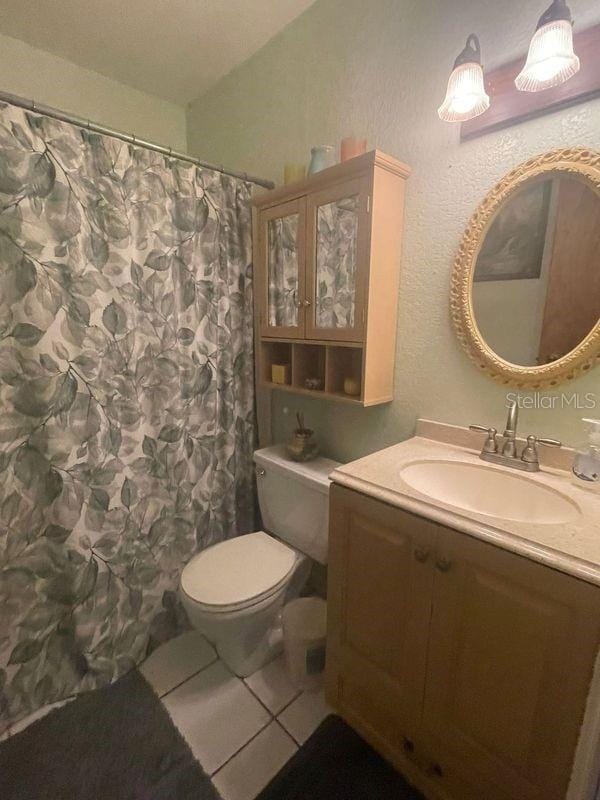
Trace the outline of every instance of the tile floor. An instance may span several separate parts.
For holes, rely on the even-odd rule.
[[[321,692],[300,692],[289,681],[282,656],[276,659],[251,676],[243,680],[233,675],[219,659],[210,644],[199,633],[189,632],[162,646],[141,667],[142,672],[160,697],[175,723],[204,769],[211,777],[223,800],[253,800],[331,711]]]
[[[330,712],[322,691],[304,692],[298,690],[289,682],[282,655],[248,678],[240,679],[225,666],[207,640],[197,632],[188,632],[158,648],[141,666],[140,670],[162,701],[176,725],[224,800],[253,800]],[[15,734],[62,703],[47,706],[21,721],[0,738]]]

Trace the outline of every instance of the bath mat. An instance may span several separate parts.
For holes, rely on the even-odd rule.
[[[426,800],[423,796],[413,788],[351,728],[337,716],[333,715],[327,718],[255,800],[349,800]]]
[[[218,794],[187,746],[158,698],[137,670],[133,670],[110,686],[81,695],[67,705],[55,710],[0,744],[0,799],[5,800],[220,800]]]

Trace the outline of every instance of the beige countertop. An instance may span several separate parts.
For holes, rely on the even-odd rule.
[[[513,475],[525,475],[509,468],[488,464],[478,458],[481,440],[463,429],[420,421],[414,438],[337,468],[330,476],[334,482],[467,534],[489,542],[594,584],[600,585],[600,493],[574,485],[570,471],[544,465],[539,473],[527,473],[526,478],[558,491],[576,504],[580,512],[570,521],[557,524],[535,524],[497,518],[448,505],[415,490],[404,481],[400,474],[403,467],[414,461],[455,461],[508,472]]]

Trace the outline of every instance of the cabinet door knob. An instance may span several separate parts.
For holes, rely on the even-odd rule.
[[[443,776],[443,769],[438,763],[434,762],[429,765],[427,770],[427,774],[433,777],[442,778]]]
[[[264,477],[266,474],[266,470],[261,468],[256,470],[256,476],[260,478]]]
[[[419,563],[423,563],[427,562],[431,552],[429,547],[416,547],[413,553],[415,558]]]
[[[403,747],[404,751],[408,754],[412,754],[413,753],[415,749],[414,742],[410,739],[404,736],[403,741]]]
[[[306,298],[303,302],[304,306],[307,307],[311,306],[311,300],[307,299]]]
[[[437,559],[435,566],[440,572],[445,573],[450,570],[452,566],[452,562],[448,559],[442,557]]]

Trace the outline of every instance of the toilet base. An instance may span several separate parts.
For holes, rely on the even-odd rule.
[[[239,677],[247,677],[275,658],[283,649],[283,637],[280,619],[280,613],[284,604],[298,597],[308,578],[312,564],[308,558],[301,556],[288,584],[264,600],[252,606],[237,611],[219,612],[207,612],[192,601],[181,591],[181,598],[192,626],[203,634],[214,646],[219,656],[229,669]]]

